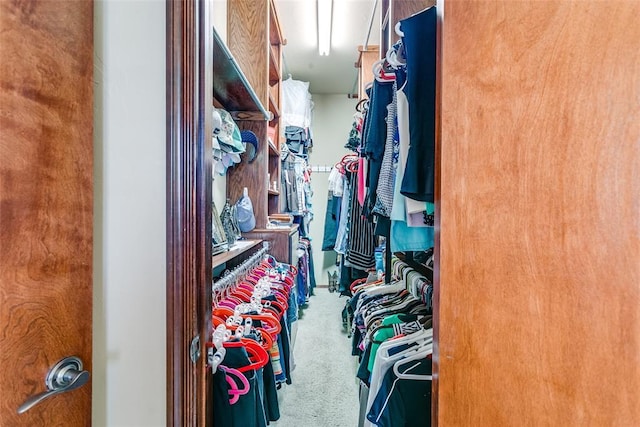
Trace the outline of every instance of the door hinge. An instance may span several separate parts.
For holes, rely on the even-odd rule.
[[[190,347],[190,356],[193,363],[197,363],[195,362],[200,358],[201,354],[201,350],[200,339],[199,335],[197,335],[192,339]]]

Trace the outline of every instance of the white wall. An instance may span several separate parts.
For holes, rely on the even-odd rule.
[[[95,45],[95,136],[94,321],[92,384],[93,388],[93,426],[166,426],[166,309],[165,166],[166,162],[165,91],[165,53],[166,3],[160,0],[130,1],[103,0],[95,3],[94,25]]]
[[[224,43],[227,41],[227,0],[211,0],[211,22]],[[226,199],[226,185],[227,179],[226,175],[222,176],[219,175],[214,172],[214,180],[212,188],[213,194],[213,201],[219,213],[224,206]]]
[[[346,154],[351,152],[343,147],[348,140],[358,99],[350,99],[344,94],[312,94],[314,106],[312,124],[314,147],[309,159],[310,165],[334,165]],[[313,203],[314,219],[311,224],[310,229],[314,259],[315,274],[318,285],[328,285],[327,271],[337,269],[335,265],[336,253],[332,251],[322,252],[322,244],[324,233],[324,226],[328,189],[328,173],[317,173],[312,173]]]

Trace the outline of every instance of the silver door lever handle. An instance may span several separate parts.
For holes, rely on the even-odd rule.
[[[25,412],[45,399],[54,395],[78,388],[87,383],[90,376],[89,372],[83,369],[83,365],[81,361],[78,357],[72,356],[61,360],[49,370],[45,380],[47,391],[28,398],[16,411],[20,414]]]

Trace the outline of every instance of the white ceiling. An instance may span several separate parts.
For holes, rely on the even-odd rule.
[[[276,7],[283,35],[287,42],[283,49],[284,57],[283,78],[287,78],[289,73],[294,79],[310,82],[310,93],[345,94],[357,92],[356,86],[357,70],[354,65],[358,58],[358,46],[365,44],[374,8],[375,12],[368,45],[379,45],[380,20],[379,15],[379,0],[333,0],[333,18],[331,51],[329,56],[319,56],[317,47],[316,0],[275,0]]]

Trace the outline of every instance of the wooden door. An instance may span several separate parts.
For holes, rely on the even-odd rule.
[[[497,1],[445,1],[442,28],[441,111],[440,250],[437,286],[437,349],[434,360],[437,374],[438,426],[631,426],[640,423],[640,145],[640,2]]]
[[[93,189],[92,175],[93,136],[93,2],[86,1],[0,1],[0,426],[86,426],[91,424],[91,381],[76,389],[50,397],[20,415],[17,410],[28,398],[45,391],[45,377],[52,366],[67,356],[77,356],[84,364],[83,369],[90,372],[92,359],[92,231]]]

